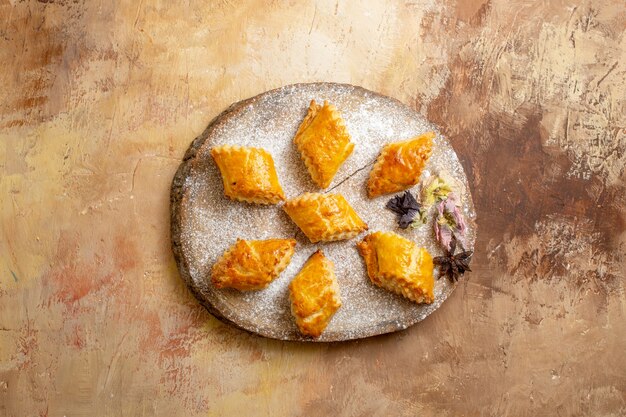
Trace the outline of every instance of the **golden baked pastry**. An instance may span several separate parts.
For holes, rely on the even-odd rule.
[[[263,149],[237,146],[223,145],[211,149],[211,154],[221,172],[225,196],[235,200],[260,204],[275,204],[285,199],[284,193],[279,183],[275,168],[274,162],[270,154]]]
[[[349,239],[366,230],[368,226],[357,214],[341,194],[333,194],[305,193],[294,199],[286,201],[283,207],[285,211],[296,224],[313,243],[321,241],[332,241]]]
[[[332,317],[341,305],[341,301],[338,284],[335,276],[333,263],[318,250],[307,261],[301,270],[292,281],[289,286],[292,314],[301,333],[308,336],[317,337],[323,332]]]
[[[238,239],[236,243],[227,250],[213,266],[211,276],[211,281],[216,288],[234,288],[240,290],[257,290],[265,288],[288,266],[295,251],[296,240],[292,239],[246,240]]]
[[[415,243],[392,232],[377,232],[367,235],[357,246],[360,253],[365,261],[369,278],[375,285],[401,295],[417,303],[432,303],[434,299],[433,261],[431,255],[423,248],[419,248]]]
[[[338,111],[334,106],[325,101],[323,107],[312,100],[307,114],[294,137],[294,141],[309,172],[314,182],[321,188],[327,188],[330,184],[337,171],[353,150],[355,144],[350,141],[350,136]]]
[[[386,144],[383,148],[374,165],[370,174],[367,186],[368,196],[372,198],[385,194],[397,192],[405,190],[413,186],[418,183],[422,171],[426,163],[432,152],[433,140],[435,137],[435,132],[429,132],[408,140]]]

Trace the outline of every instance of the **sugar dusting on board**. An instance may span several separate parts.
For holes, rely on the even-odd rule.
[[[281,205],[267,207],[234,202],[224,197],[220,174],[210,155],[210,147],[227,144],[265,148],[274,159],[280,182],[288,199],[306,192],[329,192],[342,194],[369,225],[369,231],[392,230],[424,247],[435,257],[443,253],[433,234],[434,207],[428,211],[428,223],[416,229],[398,229],[395,214],[384,208],[391,195],[371,199],[367,198],[365,185],[372,165],[384,143],[406,139],[428,131],[436,131],[435,147],[421,179],[445,170],[460,184],[458,192],[468,223],[466,248],[472,250],[475,238],[474,210],[465,175],[454,151],[446,140],[422,116],[395,100],[354,86],[328,83],[294,85],[271,91],[234,105],[229,112],[219,117],[191,162],[191,169],[182,186],[183,200],[179,215],[181,249],[186,260],[186,276],[196,293],[228,320],[247,330],[269,337],[291,340],[310,340],[300,336],[290,314],[288,295],[288,284],[312,253],[319,248],[334,262],[343,304],[318,341],[347,340],[375,335],[405,328],[423,319],[440,305],[455,287],[445,279],[436,280],[435,303],[428,305],[418,305],[372,285],[367,277],[364,264],[356,249],[356,244],[366,233],[348,241],[311,244],[285,214]],[[340,110],[355,145],[354,151],[340,169],[330,187],[325,191],[320,190],[312,181],[292,141],[311,99],[321,102],[328,100]],[[236,239],[263,239],[295,237],[297,241],[296,253],[287,269],[265,290],[246,293],[228,289],[218,290],[212,287],[208,278],[212,265]]]

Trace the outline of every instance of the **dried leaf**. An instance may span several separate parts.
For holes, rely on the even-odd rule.
[[[386,207],[387,208],[395,213],[399,216],[398,223],[400,228],[405,229],[411,225],[417,215],[421,213],[421,206],[410,192],[411,191],[406,191],[404,194],[395,196],[387,202]]]

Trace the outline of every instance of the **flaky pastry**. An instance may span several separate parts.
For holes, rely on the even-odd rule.
[[[367,185],[368,197],[373,198],[385,194],[397,192],[405,190],[413,186],[419,182],[420,176],[425,165],[432,152],[433,140],[435,136],[434,132],[429,132],[408,140],[386,144],[382,149],[371,171]]]
[[[317,337],[324,331],[332,317],[341,305],[339,287],[335,276],[333,263],[318,250],[307,261],[300,271],[292,281],[289,286],[292,314],[301,333],[308,336]]]
[[[342,164],[352,152],[354,147],[343,121],[337,109],[326,101],[321,105],[312,100],[307,114],[294,137],[294,141],[309,172],[314,182],[321,188],[327,188]]]
[[[213,266],[211,274],[211,281],[216,288],[234,288],[240,290],[257,290],[265,288],[288,266],[295,251],[296,241],[292,239],[245,240],[239,239],[234,245],[227,249],[217,262]]]
[[[286,201],[283,207],[285,211],[313,244],[320,241],[332,241],[349,239],[368,229],[367,225],[357,214],[342,195],[336,194],[305,193],[296,198]]]
[[[284,193],[279,183],[275,168],[274,162],[270,154],[263,149],[237,146],[223,145],[211,149],[211,154],[221,172],[225,196],[235,200],[259,204],[275,204],[285,199]]]
[[[368,275],[373,284],[403,296],[417,303],[432,303],[434,299],[433,259],[426,249],[420,248],[413,242],[393,232],[375,232],[366,236],[362,241],[356,245],[366,264]]]

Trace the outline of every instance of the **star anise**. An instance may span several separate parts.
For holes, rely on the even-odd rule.
[[[453,283],[458,281],[461,276],[467,271],[471,271],[469,265],[474,251],[464,251],[454,254],[457,243],[456,237],[453,236],[450,246],[450,250],[444,248],[445,255],[433,258],[433,263],[439,267],[439,279],[444,275],[448,277],[449,281]]]

